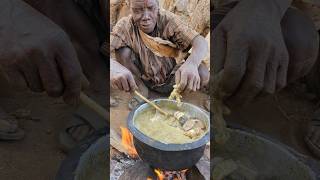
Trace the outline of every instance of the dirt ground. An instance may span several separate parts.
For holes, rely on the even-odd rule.
[[[20,127],[25,130],[26,135],[24,139],[20,141],[10,142],[0,141],[0,180],[24,180],[28,179],[37,180],[53,180],[57,171],[61,161],[64,159],[65,155],[59,150],[58,137],[59,132],[71,114],[72,109],[64,104],[61,100],[48,98],[46,95],[42,95],[25,92],[10,93],[10,90],[5,92],[3,84],[1,84],[0,97],[0,106],[9,112],[12,113],[19,109],[27,110],[31,112],[30,117],[21,119],[19,121]]]

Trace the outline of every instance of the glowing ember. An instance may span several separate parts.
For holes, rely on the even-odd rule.
[[[164,179],[164,175],[162,174],[161,170],[155,169],[154,171],[156,174],[158,178],[158,180],[163,180]]]
[[[186,180],[186,175],[187,169],[180,171],[162,171],[158,169],[155,169],[154,172],[155,172],[157,176],[157,180]],[[151,180],[152,179],[148,177],[147,180]]]
[[[121,127],[120,126],[122,138],[122,144],[123,146],[127,151],[130,157],[135,158],[139,157],[138,156],[137,152],[133,144],[133,137],[132,135],[127,128]]]

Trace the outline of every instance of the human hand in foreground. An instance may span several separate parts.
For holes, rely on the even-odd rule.
[[[245,103],[262,94],[271,94],[285,86],[287,82],[287,73],[289,60],[288,53],[281,30],[280,22],[284,12],[286,4],[284,3],[280,5],[277,0],[273,1],[255,0],[243,0],[232,10],[229,13],[213,32],[213,63],[215,75],[221,74],[220,82],[218,84],[218,88],[221,92],[232,104]]]
[[[136,84],[132,73],[125,67],[116,61],[115,60],[111,60],[110,63],[110,76],[111,86],[120,90],[128,92],[131,92],[137,89],[137,85]]]
[[[77,104],[80,98],[81,84],[81,77],[84,77],[77,56],[76,52],[67,34],[59,27],[46,17],[22,1],[12,1],[4,0],[0,2],[0,7],[5,7],[0,18],[0,35],[2,38],[0,42],[0,67],[11,84],[16,87],[29,87],[32,91],[37,92],[46,91],[49,96],[54,97],[58,97],[63,96],[64,100],[69,104]]]

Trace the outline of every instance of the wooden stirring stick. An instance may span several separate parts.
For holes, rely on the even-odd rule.
[[[162,113],[167,116],[168,114],[169,116],[169,113],[163,110],[154,103],[149,100],[142,95],[137,91],[134,91],[134,93],[146,102],[155,108]]]
[[[81,102],[86,105],[102,117],[106,120],[109,121],[109,118],[106,116],[108,116],[108,112],[104,108],[89,97],[85,94],[82,92],[81,91],[80,98]]]
[[[179,121],[179,122],[183,127],[184,123],[188,120],[188,118],[183,112],[177,111],[176,112],[172,114],[167,112],[163,110],[158,106],[157,105],[146,98],[138,92],[136,91],[134,91],[134,93],[146,102],[155,108],[162,113],[167,116],[172,116]]]

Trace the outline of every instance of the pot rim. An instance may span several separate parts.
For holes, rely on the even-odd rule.
[[[140,107],[146,104],[147,103],[144,103],[139,106],[138,106],[129,113],[127,121],[128,127],[130,131],[133,135],[136,138],[140,141],[154,148],[164,151],[182,151],[196,149],[206,144],[210,139],[210,117],[209,112],[208,112],[203,109],[192,104],[183,102],[185,104],[187,104],[198,110],[203,111],[208,118],[208,130],[204,136],[194,142],[182,144],[166,144],[159,141],[153,139],[147,136],[140,131],[134,126],[134,121],[133,123],[135,113]],[[156,102],[161,100],[177,102],[175,100],[171,100],[163,98],[159,98],[154,100],[151,102]]]

